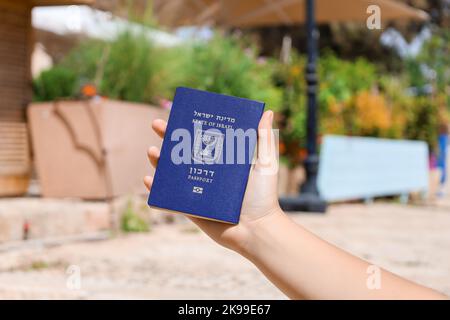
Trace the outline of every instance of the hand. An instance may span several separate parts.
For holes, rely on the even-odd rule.
[[[265,222],[269,216],[283,214],[278,204],[277,189],[277,170],[278,166],[272,131],[273,115],[273,111],[266,111],[261,118],[258,129],[257,161],[251,170],[242,206],[240,221],[238,225],[232,225],[188,216],[192,221],[214,240],[220,244],[235,251],[245,254],[248,250],[247,246],[252,235],[252,230],[258,225]],[[152,126],[153,129],[162,139],[166,131],[167,123],[163,120],[158,119],[153,121]],[[154,146],[149,148],[148,155],[151,165],[156,168],[160,155],[160,150]],[[153,177],[147,175],[144,179],[145,186],[150,190],[152,186]]]

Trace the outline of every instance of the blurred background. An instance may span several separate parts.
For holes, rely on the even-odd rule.
[[[152,119],[168,117],[176,87],[185,86],[263,101],[274,113],[280,141],[279,195],[281,203],[293,219],[332,243],[404,277],[450,294],[450,201],[448,143],[450,100],[450,0],[278,0],[221,1],[217,0],[26,0],[22,1],[0,0],[0,298],[99,299],[104,298],[285,299],[256,269],[238,255],[213,243],[181,215],[167,215],[148,208],[142,177],[153,173],[146,156],[147,147],[161,143],[150,129]]]

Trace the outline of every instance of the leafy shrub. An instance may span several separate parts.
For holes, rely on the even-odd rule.
[[[75,73],[70,69],[63,67],[58,66],[42,72],[37,79],[33,80],[34,98],[35,101],[47,101],[54,100],[58,98],[62,98],[71,97],[76,93],[77,89],[77,77]]]
[[[282,92],[281,114],[280,125],[280,136],[281,140],[280,149],[281,154],[289,159],[293,163],[299,162],[299,153],[300,147],[304,146],[306,131],[305,125],[306,121],[306,85],[304,79],[305,57],[300,55],[293,51],[289,63],[278,63],[273,78],[275,84],[279,87]]]
[[[320,83],[319,100],[321,104],[321,110],[326,111],[331,97],[337,102],[346,101],[359,92],[365,90],[369,90],[374,86],[377,76],[376,66],[363,58],[359,58],[354,61],[347,61],[340,59],[333,54],[329,53],[325,53],[319,60],[319,77]]]
[[[275,108],[281,103],[281,93],[272,83],[273,62],[269,60],[259,59],[255,48],[247,48],[239,38],[228,37],[218,34],[211,40],[173,48],[163,48],[155,47],[145,35],[125,32],[109,43],[96,40],[87,41],[71,52],[55,69],[63,69],[73,74],[72,81],[77,89],[88,82],[96,85],[100,94],[116,99],[139,102],[153,103],[160,98],[172,98],[175,87],[183,85],[210,91],[265,101],[271,108]],[[57,92],[51,96],[46,96],[41,99],[50,100],[61,97],[61,93]],[[76,90],[71,90],[63,95],[72,96],[76,94]],[[53,86],[52,80],[43,87]],[[35,94],[41,96],[37,90]]]
[[[354,129],[358,135],[365,136],[385,136],[385,133],[391,125],[391,117],[389,109],[388,109],[386,100],[384,96],[380,94],[375,94],[368,91],[362,91],[358,93],[349,102],[350,110],[354,112],[355,119],[353,121],[354,125]]]
[[[409,139],[426,141],[433,151],[436,147],[438,134],[439,116],[439,107],[433,100],[428,97],[416,97],[413,101],[411,108],[407,114],[407,122],[405,130],[405,137]]]
[[[104,50],[105,60],[103,74],[99,76],[100,80],[100,92],[112,98],[130,101],[141,102],[153,102],[157,96],[166,94],[165,87],[169,78],[165,76],[163,68],[165,63],[163,57],[163,49],[157,48],[142,35],[133,35],[129,33],[125,33],[121,35]]]
[[[180,83],[183,85],[214,92],[232,95],[257,100],[265,101],[269,107],[274,108],[278,107],[281,102],[281,92],[272,84],[272,72],[271,61],[262,59],[258,59],[258,51],[253,47],[245,47],[242,41],[236,37],[226,37],[218,33],[210,40],[203,42],[197,42],[185,50],[185,61],[183,69],[178,72],[183,72],[184,80]]]
[[[415,59],[417,63],[426,65],[429,68],[435,72],[433,79],[436,92],[440,94],[446,94],[450,88],[450,30],[443,28],[442,29],[433,30],[435,34],[426,42],[419,55]],[[446,102],[448,107],[450,107],[450,100]],[[412,77],[417,76],[413,74]]]
[[[125,232],[146,232],[150,230],[149,225],[147,221],[139,214],[134,210],[133,203],[129,201],[121,217],[121,230]]]
[[[365,126],[370,126],[371,121],[364,122],[374,115],[381,117],[375,126],[381,125],[384,130],[390,113],[383,97],[367,95],[376,82],[377,74],[376,66],[361,57],[352,62],[343,60],[330,53],[325,53],[318,61],[319,87],[318,91],[319,123],[321,133],[350,134],[368,134],[377,132],[371,128],[361,128]],[[305,147],[306,141],[306,121],[307,113],[306,106],[307,105],[305,75],[306,58],[293,51],[289,62],[285,64],[279,64],[274,79],[283,92],[283,96],[281,128],[281,135],[283,147],[285,154],[294,164],[300,160],[300,148]],[[373,113],[365,109],[363,105],[368,103],[379,109]],[[360,95],[363,91],[367,94]],[[360,119],[361,115],[365,120]],[[364,133],[359,129],[363,129]]]
[[[174,55],[169,52],[171,49],[155,47],[151,41],[143,34],[132,33],[127,31],[120,34],[113,42],[104,42],[96,40],[89,40],[73,50],[60,64],[49,70],[50,73],[60,75],[62,70],[71,75],[70,90],[56,90],[52,88],[57,87],[59,79],[47,77],[44,83],[36,85],[35,96],[41,100],[51,100],[64,96],[75,96],[78,88],[87,83],[95,84],[100,94],[111,98],[128,101],[154,103],[159,97],[171,95],[170,91],[176,78],[171,77],[172,68],[168,67]],[[40,93],[50,91],[52,95]]]

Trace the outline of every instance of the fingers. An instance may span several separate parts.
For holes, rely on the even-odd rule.
[[[160,151],[157,147],[153,146],[149,148],[147,152],[147,155],[151,164],[154,168],[156,168],[158,161],[160,157]]]
[[[159,119],[157,119],[152,122],[152,128],[154,131],[159,137],[163,138],[165,134],[167,126],[167,122],[163,120]],[[160,151],[157,147],[153,146],[148,149],[147,154],[149,160],[151,164],[154,168],[156,168],[160,155]],[[153,182],[153,177],[151,176],[145,176],[143,180],[144,183],[148,190],[150,190]]]
[[[164,138],[165,133],[167,128],[167,122],[161,119],[155,119],[152,123],[152,128],[154,131],[159,137]]]
[[[143,180],[145,185],[150,192],[152,185],[153,181],[153,177],[151,176],[145,176]]]
[[[268,168],[271,169],[276,165],[277,153],[274,135],[272,131],[273,117],[274,116],[273,112],[269,110],[264,113],[260,121],[258,128],[258,135],[257,156],[257,160],[256,164],[255,169],[264,169]]]

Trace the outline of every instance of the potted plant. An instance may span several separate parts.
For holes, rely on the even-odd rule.
[[[150,169],[145,154],[147,147],[160,142],[149,127],[153,118],[167,118],[167,110],[154,105],[171,90],[171,78],[169,72],[170,55],[162,48],[155,47],[142,35],[125,32],[109,43],[97,41],[88,41],[72,52],[56,66],[40,75],[34,82],[35,101],[28,109],[28,113],[34,158],[43,196],[52,197],[75,197],[89,199],[102,199],[129,193],[146,193],[142,183],[142,176],[148,174]]]

